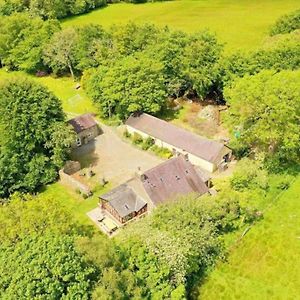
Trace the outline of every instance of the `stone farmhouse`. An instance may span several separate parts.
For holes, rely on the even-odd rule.
[[[82,145],[86,144],[92,140],[100,134],[101,134],[101,130],[97,123],[93,117],[92,114],[88,113],[76,117],[68,121],[68,122],[73,128],[76,134],[76,140],[72,146],[74,148],[79,147]]]
[[[157,118],[145,113],[140,114],[134,114],[128,118],[125,124],[128,132],[132,134],[136,133],[140,134],[143,138],[152,137],[156,146],[167,148],[172,151],[175,156],[179,154],[183,155],[193,164],[202,168],[207,171],[212,172],[218,169],[222,169],[232,157],[232,151],[222,143],[212,140],[207,139],[178,127],[175,126],[163,120]]]
[[[149,212],[159,205],[170,201],[174,201],[176,197],[193,193],[198,197],[209,193],[209,188],[204,181],[208,182],[208,178],[203,178],[203,173],[194,166],[181,155],[177,157],[170,159],[155,167],[141,174],[136,173],[136,176],[105,194],[100,196],[99,206],[103,217],[101,221],[105,221],[106,227],[106,231],[110,232],[132,220]],[[104,219],[110,219],[110,222],[108,222]]]

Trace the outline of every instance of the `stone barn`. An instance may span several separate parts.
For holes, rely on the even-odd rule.
[[[229,161],[232,155],[232,150],[222,143],[202,137],[193,133],[173,125],[165,121],[145,113],[140,114],[133,114],[125,123],[127,131],[131,134],[138,133],[144,138],[151,137],[157,146],[166,148],[173,152],[174,156],[183,155],[193,164],[200,167],[206,171],[213,172]]]
[[[92,114],[88,113],[76,117],[68,121],[68,122],[73,128],[76,134],[76,141],[74,141],[73,147],[75,148],[88,143],[96,137],[102,133],[102,131],[97,123],[93,117]]]

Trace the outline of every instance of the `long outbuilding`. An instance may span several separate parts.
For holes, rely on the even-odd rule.
[[[204,169],[210,172],[213,172],[223,164],[228,162],[231,158],[232,154],[232,150],[222,143],[202,137],[193,133],[178,127],[170,123],[145,113],[134,114],[128,118],[125,124],[128,132],[132,134],[136,133],[140,134],[143,138],[152,137],[156,146],[167,148],[172,151],[174,155],[184,155],[191,163]]]

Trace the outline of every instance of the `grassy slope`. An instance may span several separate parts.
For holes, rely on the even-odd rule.
[[[300,281],[300,185],[300,176],[291,188],[281,196],[270,210],[266,212],[264,219],[258,224],[252,228],[242,241],[240,245],[230,254],[228,262],[220,265],[211,274],[200,290],[200,294],[199,299],[288,299],[300,299],[299,293]]]
[[[82,89],[78,90],[75,89],[76,84],[71,78],[67,77],[58,78],[50,77],[44,77],[38,78],[27,74],[23,72],[7,72],[3,69],[0,69],[0,82],[2,80],[9,79],[15,76],[19,76],[26,77],[33,79],[49,88],[60,100],[61,98],[63,108],[66,113],[78,114],[92,111],[96,111],[95,110],[90,99],[86,95]]]
[[[86,214],[88,212],[97,207],[99,200],[98,196],[108,191],[112,187],[109,185],[103,188],[99,186],[94,192],[94,196],[84,199],[79,195],[59,183],[53,183],[55,184],[48,185],[43,192],[41,196],[48,196],[53,198],[60,199],[63,203],[72,213],[79,222],[84,225],[89,225],[93,224],[92,222]]]
[[[106,26],[125,23],[131,20],[142,23],[147,22],[154,23],[161,26],[169,25],[172,28],[179,29],[190,32],[199,30],[204,28],[208,28],[217,33],[220,41],[227,43],[227,50],[234,50],[239,48],[248,49],[252,49],[260,45],[262,41],[267,34],[269,26],[280,16],[285,13],[292,11],[300,7],[300,0],[208,0],[204,1],[183,0],[179,1],[150,3],[139,5],[122,3],[110,5],[106,8],[97,10],[85,15],[69,19],[64,22],[64,26],[80,25],[90,23],[97,23]]]

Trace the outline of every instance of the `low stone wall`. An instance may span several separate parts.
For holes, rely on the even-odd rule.
[[[80,170],[80,163],[71,161],[66,163],[65,167],[59,171],[59,173],[60,179],[62,183],[67,185],[70,187],[74,190],[78,190],[83,194],[88,195],[88,196],[92,194],[90,187],[84,184],[73,177],[71,175]]]
[[[70,175],[71,175],[79,171],[81,168],[80,162],[76,161],[67,161],[63,169],[64,173]]]

